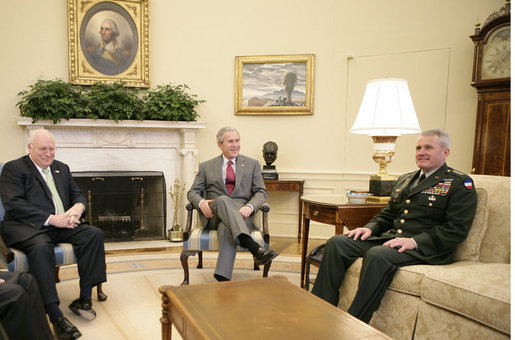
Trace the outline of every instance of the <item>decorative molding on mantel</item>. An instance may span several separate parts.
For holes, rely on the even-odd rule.
[[[67,163],[72,171],[163,171],[168,190],[176,178],[180,178],[189,189],[194,179],[195,157],[198,153],[196,142],[196,135],[199,130],[205,128],[208,123],[198,122],[144,121],[136,121],[130,120],[115,122],[111,120],[77,119],[64,120],[56,124],[50,121],[37,121],[33,123],[31,118],[18,117],[16,120],[18,125],[25,128],[25,141],[27,146],[30,131],[35,129],[44,128],[52,132],[55,138],[57,150],[56,159]],[[171,228],[171,204],[167,204],[167,226]],[[179,218],[180,222],[185,219],[185,208]],[[166,195],[168,201],[170,195]]]
[[[135,120],[121,120],[117,123],[112,120],[96,119],[75,119],[63,120],[56,124],[50,121],[37,121],[33,123],[31,118],[21,117],[17,117],[16,120],[19,126],[41,126],[45,127],[52,126],[56,128],[63,127],[76,127],[91,128],[95,127],[112,128],[118,129],[122,128],[139,129],[198,129],[205,128],[207,123],[199,122],[173,121],[168,121],[146,120],[141,121]]]

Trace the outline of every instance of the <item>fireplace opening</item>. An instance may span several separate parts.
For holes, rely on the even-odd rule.
[[[165,180],[162,172],[154,171],[137,172],[107,171],[97,172],[72,172],[75,181],[88,201],[88,209],[84,219],[103,230],[105,242],[166,239],[166,203]]]

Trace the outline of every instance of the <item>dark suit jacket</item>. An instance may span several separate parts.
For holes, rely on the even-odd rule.
[[[267,197],[266,189],[261,172],[260,165],[258,161],[240,154],[236,158],[235,187],[230,197],[242,205],[249,204],[254,208],[254,212],[257,212],[266,201]],[[223,179],[222,170],[223,157],[221,155],[210,160],[201,163],[199,167],[199,171],[187,195],[188,200],[192,203],[195,208],[199,208],[199,204],[202,199],[214,199],[223,195],[229,196],[228,192]],[[206,225],[205,217],[201,214],[203,224]],[[252,223],[252,219],[247,219],[248,223]]]
[[[470,229],[476,211],[477,199],[475,188],[472,180],[469,176],[451,168],[444,164],[440,169],[411,189],[414,180],[418,180],[420,170],[403,175],[399,178],[386,208],[373,218],[365,227],[372,229],[372,236],[367,240],[386,239],[397,237],[407,237],[412,238],[416,241],[419,251],[408,251],[415,257],[426,263],[433,264],[445,264],[453,261],[453,255],[457,245],[465,239]]]
[[[2,235],[8,246],[28,239],[39,233],[44,232],[52,227],[45,227],[44,224],[50,215],[55,213],[55,209],[50,191],[44,179],[30,158],[27,155],[4,164],[0,178],[0,195],[5,208],[5,215],[2,230]],[[76,203],[81,203],[87,208],[87,201],[74,181],[68,166],[61,162],[54,160],[50,168],[59,194],[66,211]]]

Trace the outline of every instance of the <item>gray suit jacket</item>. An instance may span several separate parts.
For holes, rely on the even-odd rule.
[[[241,205],[250,204],[254,209],[256,213],[266,201],[267,197],[266,189],[261,172],[260,165],[258,161],[240,154],[236,160],[235,169],[235,187],[230,197]],[[202,199],[214,199],[223,195],[229,196],[228,192],[223,179],[222,170],[223,157],[220,155],[212,159],[201,163],[199,167],[199,171],[187,195],[188,200],[192,203],[195,208],[199,209],[199,204]],[[203,224],[206,225],[206,219],[201,214]]]

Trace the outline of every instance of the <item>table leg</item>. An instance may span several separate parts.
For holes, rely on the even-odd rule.
[[[305,217],[304,218],[303,230],[302,239],[302,245],[301,266],[301,280],[300,284],[302,289],[303,287],[304,289],[306,280],[305,275],[305,267],[307,251],[307,248],[309,236],[309,231],[310,219]]]
[[[343,230],[344,226],[343,224],[335,224],[335,235],[339,235],[343,234]]]
[[[163,286],[159,288],[159,292],[162,294],[161,301],[162,299],[162,316],[160,320],[162,327],[162,340],[171,340],[171,322],[169,318],[169,302],[168,297],[166,291],[170,288],[172,288],[172,286]]]
[[[301,199],[302,193],[301,191],[301,193],[299,196],[299,204],[298,221],[298,236],[297,234],[298,239],[298,243],[302,242],[301,241],[302,217],[302,206],[303,204]]]

